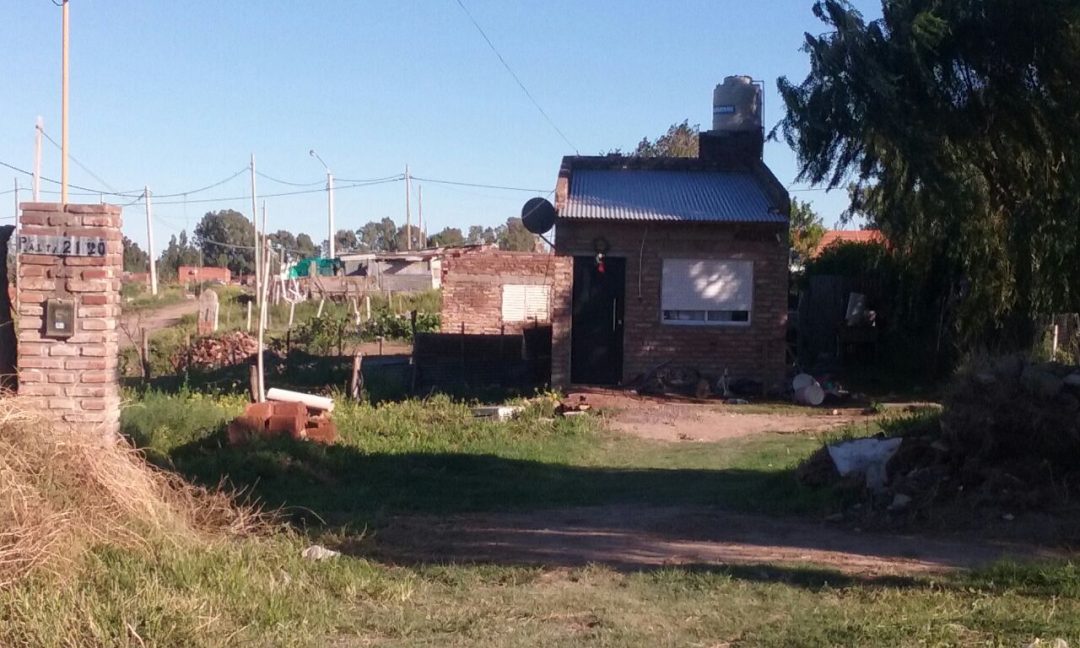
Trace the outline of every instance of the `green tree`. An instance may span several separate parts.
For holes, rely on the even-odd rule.
[[[178,235],[173,235],[158,261],[157,268],[159,278],[163,280],[175,280],[178,276],[178,267],[183,266],[197,266],[203,263],[203,256],[199,248],[189,241],[186,231],[182,230]]]
[[[453,228],[447,227],[428,238],[429,245],[437,247],[451,247],[464,245],[466,240],[462,232],[459,228]]]
[[[254,231],[252,223],[241,213],[233,210],[222,210],[215,212],[207,212],[194,231],[196,244],[203,253],[204,264],[209,266],[228,267],[234,274],[248,274],[254,271]]]
[[[384,218],[380,221],[370,221],[356,231],[358,239],[358,249],[367,252],[390,251],[396,249],[397,226],[391,218]]]
[[[815,212],[810,204],[793,198],[791,204],[789,230],[789,240],[791,248],[791,259],[794,264],[801,265],[805,264],[819,244],[825,232],[822,218]]]
[[[133,272],[140,273],[148,271],[149,261],[149,255],[139,247],[137,243],[125,236],[122,238],[123,250],[123,270],[126,272]]]
[[[1080,265],[1080,103],[1080,3],[1062,0],[883,0],[883,18],[868,22],[843,0],[820,0],[812,10],[827,26],[826,34],[805,36],[811,70],[800,84],[780,78],[777,85],[788,112],[777,129],[798,154],[801,180],[836,188],[854,177],[852,214],[861,214],[881,230],[895,253],[902,256],[921,284],[908,289],[923,296],[919,305],[950,326],[961,349],[997,343],[1025,347],[1032,340],[1034,314],[1080,310],[1080,283],[1074,279]]]
[[[672,124],[666,133],[652,140],[646,137],[640,141],[630,156],[635,157],[697,157],[699,152],[699,138],[700,126],[696,124],[692,126],[685,119],[682,123]],[[621,149],[615,149],[607,154],[616,156],[625,155]]]
[[[275,249],[284,250],[291,253],[295,253],[297,246],[297,239],[292,233],[286,230],[279,230],[268,235],[267,237]]]
[[[512,217],[507,220],[506,225],[498,227],[497,242],[500,249],[511,251],[536,251],[538,237],[527,230],[524,226],[521,217]]]
[[[311,258],[317,256],[318,252],[318,249],[314,242],[308,234],[304,233],[301,233],[296,236],[296,251],[301,258]]]
[[[469,226],[468,234],[466,238],[466,244],[472,245],[487,244],[494,244],[497,239],[497,233],[492,227],[485,227],[478,225]]]
[[[336,232],[335,240],[336,251],[338,254],[357,251],[359,248],[359,241],[356,232],[352,230],[341,229]]]
[[[403,225],[399,227],[394,239],[393,248],[387,251],[405,251],[411,248],[407,245],[409,238],[406,226]],[[423,249],[423,235],[418,227],[414,226],[411,228],[412,250]]]

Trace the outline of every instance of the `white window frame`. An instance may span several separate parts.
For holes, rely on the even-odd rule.
[[[547,284],[503,284],[501,290],[501,302],[500,315],[504,323],[550,322],[551,304],[551,286]],[[508,293],[514,298],[513,292],[521,292],[520,299],[523,305],[523,311],[520,319],[508,317],[507,309]]]
[[[699,258],[666,258],[661,260],[660,320],[663,325],[701,327],[744,328],[751,326],[753,321],[754,277],[754,264],[750,260],[730,258],[715,259]],[[683,280],[681,276],[666,278],[665,274],[669,268],[681,275],[685,273],[680,266],[693,263],[711,264],[717,266],[713,269],[718,272],[722,271],[724,265],[729,264],[736,267],[731,271],[737,274],[744,271],[749,273],[745,296],[738,305],[745,305],[747,308],[726,308],[723,300],[711,300],[707,297],[699,295],[696,300],[690,299],[681,303],[670,304],[665,302],[665,286],[670,287],[672,282]],[[670,312],[698,316],[693,319],[667,319],[665,314]],[[718,319],[726,313],[729,318],[732,314],[746,312],[746,320]],[[672,297],[676,302],[678,297]],[[668,306],[683,306],[682,308]]]

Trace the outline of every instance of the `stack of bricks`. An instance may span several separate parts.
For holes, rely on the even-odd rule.
[[[70,256],[47,254],[20,254],[19,279],[18,348],[19,394],[25,403],[58,421],[98,429],[107,436],[119,433],[118,332],[122,262],[121,207],[102,204],[84,205],[45,203],[22,203],[21,208],[21,236],[61,236],[98,238],[105,241],[104,255]],[[65,339],[48,337],[45,325],[46,302],[52,298],[74,301],[75,321],[73,335]]]
[[[560,303],[558,292],[561,287],[569,288],[572,265],[571,259],[544,253],[514,252],[492,250],[459,256],[451,256],[443,260],[441,331],[445,333],[461,333],[463,329],[466,334],[515,334],[537,325],[537,322],[503,322],[502,298],[504,285],[546,285],[550,287],[552,304]],[[538,324],[546,326],[551,324],[552,315],[549,303],[549,314]]]

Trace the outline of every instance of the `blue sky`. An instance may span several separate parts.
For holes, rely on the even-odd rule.
[[[307,154],[314,147],[340,180],[378,178],[402,173],[406,164],[417,177],[537,189],[542,195],[553,189],[561,157],[574,152],[523,94],[454,0],[263,2],[127,0],[71,0],[70,153],[102,180],[71,164],[71,183],[127,191],[148,185],[155,194],[179,193],[217,182],[244,168],[254,152],[258,171],[293,183],[321,183],[324,168]],[[710,127],[712,88],[729,74],[747,74],[766,82],[766,122],[771,127],[782,116],[774,80],[782,75],[801,80],[809,66],[800,48],[804,32],[821,33],[823,26],[811,15],[811,0],[713,1],[462,0],[540,104],[581,154],[595,154],[618,147],[626,149],[684,119]],[[3,94],[0,104],[0,161],[31,169],[35,117],[44,116],[46,133],[60,140],[60,10],[49,0],[0,0]],[[496,225],[517,214],[530,193],[416,182],[423,187],[424,213],[431,233],[445,226]],[[210,191],[156,201],[155,238],[159,246],[181,228],[191,229],[205,211],[232,208],[250,214],[250,200],[216,200],[250,194],[248,175],[242,175]],[[396,182],[336,192],[337,227],[354,229],[375,218],[404,219],[404,184]],[[266,199],[270,229],[305,231],[322,241],[327,228],[325,192]],[[832,223],[847,204],[844,192],[794,191]],[[768,143],[764,158],[784,183],[793,185],[796,169],[793,153],[783,143]],[[125,233],[141,243],[146,237],[143,206],[125,208]],[[46,141],[42,175],[60,178],[59,151]],[[258,178],[259,194],[304,190]],[[12,193],[0,194],[0,220],[13,215]],[[854,2],[871,19],[881,12],[876,0]],[[0,190],[11,189],[15,172],[0,168]],[[72,202],[98,202],[96,196],[72,196]],[[106,198],[119,204],[134,199]]]

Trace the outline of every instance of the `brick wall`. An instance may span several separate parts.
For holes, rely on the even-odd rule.
[[[118,434],[120,398],[117,375],[118,349],[118,320],[120,316],[120,282],[122,268],[121,207],[109,205],[63,205],[51,203],[22,203],[21,207],[21,235],[62,235],[98,237],[106,240],[105,256],[58,256],[39,254],[21,254],[18,289],[21,302],[18,326],[19,395],[28,403],[64,422],[98,426],[107,434]],[[53,297],[75,301],[76,322],[73,336],[66,339],[51,339],[45,335],[45,302]]]
[[[201,267],[183,266],[179,266],[178,271],[178,278],[179,282],[184,284],[193,283],[198,283],[210,281],[218,281],[228,284],[231,280],[231,273],[228,268],[212,267],[207,266]]]
[[[785,335],[787,315],[788,259],[784,225],[560,221],[556,230],[556,249],[560,255],[595,256],[593,240],[601,236],[611,244],[607,256],[626,258],[623,383],[664,362],[693,368],[718,376],[727,368],[732,379],[749,378],[762,381],[768,386],[781,384],[785,373]],[[754,271],[752,323],[748,327],[720,326],[684,326],[661,323],[661,295],[662,259],[667,258],[733,259],[753,261]],[[569,382],[571,357],[571,290],[563,289],[556,307],[553,329],[552,384],[566,386]]]
[[[508,284],[547,285],[552,287],[551,298],[553,304],[565,301],[565,295],[560,292],[568,289],[570,284],[571,260],[550,254],[492,251],[480,251],[448,256],[443,260],[441,330],[448,333],[461,333],[463,323],[467,334],[481,334],[517,333],[532,323],[502,321],[502,286]]]

